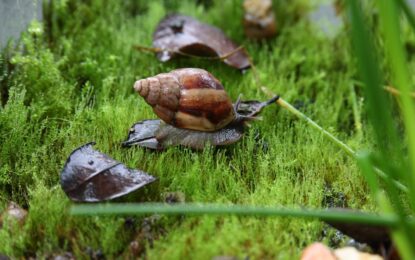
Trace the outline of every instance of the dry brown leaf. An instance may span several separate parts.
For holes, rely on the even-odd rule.
[[[245,33],[248,38],[257,39],[269,38],[275,36],[276,32],[276,26],[275,17],[274,13],[272,9],[272,0],[245,0],[243,4],[244,10],[245,11],[244,18],[244,25]]]
[[[159,23],[153,35],[153,45],[158,51],[157,56],[160,61],[165,62],[177,55],[211,57],[217,57],[221,59],[227,64],[240,70],[244,70],[250,67],[250,61],[247,53],[230,39],[219,29],[210,25],[201,22],[191,17],[177,14],[173,14],[166,17]]]
[[[74,150],[66,161],[64,168],[61,173],[61,185],[68,197],[75,201],[92,202],[107,200],[116,198],[122,196],[138,189],[156,180],[156,178],[142,171],[128,168],[122,163],[111,158],[107,155],[93,149],[92,146],[96,143],[88,143]]]

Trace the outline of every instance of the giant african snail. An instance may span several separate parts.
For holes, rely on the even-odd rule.
[[[255,118],[262,108],[276,101],[278,96],[266,102],[252,101],[240,102],[239,100],[233,104],[221,83],[212,75],[205,70],[192,68],[174,70],[168,73],[162,73],[155,76],[135,81],[134,88],[153,109],[157,116],[167,124],[161,124],[156,120],[144,120],[134,125],[130,132],[128,140],[123,143],[124,147],[136,144],[154,149],[164,148],[169,145],[182,145],[201,150],[207,143],[214,145],[225,145],[233,143],[239,140],[243,134],[244,123]]]
[[[152,107],[157,116],[165,122],[176,127],[201,131],[216,131],[235,121],[251,120],[253,116],[240,115],[237,111],[238,102],[234,107],[232,102],[221,83],[211,74],[205,70],[192,68],[174,70],[168,73],[162,73],[155,76],[139,80],[135,83],[134,88],[146,101]]]

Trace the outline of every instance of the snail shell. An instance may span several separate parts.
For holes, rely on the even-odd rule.
[[[212,75],[203,69],[187,68],[174,70],[168,73],[164,73],[144,79],[139,80],[135,82],[134,88],[145,100],[151,106],[158,117],[168,124],[181,128],[202,131],[215,131],[222,128],[232,122],[236,118],[236,114],[233,105],[222,84]]]

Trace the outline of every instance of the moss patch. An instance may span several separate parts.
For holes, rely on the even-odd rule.
[[[209,259],[218,255],[230,255],[239,257],[292,259],[300,254],[302,248],[313,241],[331,238],[322,236],[323,224],[319,222],[280,218],[196,217],[183,218],[164,217],[157,221],[158,229],[150,228],[150,234],[138,236],[144,230],[142,218],[100,217],[73,218],[66,212],[71,203],[59,187],[59,173],[72,150],[89,141],[97,141],[96,148],[133,167],[142,169],[159,178],[158,183],[147,187],[141,195],[128,197],[127,201],[147,200],[160,201],[166,192],[183,191],[187,201],[322,208],[328,194],[343,194],[349,207],[363,209],[373,209],[367,188],[353,160],[318,133],[277,106],[271,106],[264,112],[262,121],[255,122],[241,142],[220,150],[208,148],[201,153],[181,148],[172,148],[160,154],[137,148],[121,149],[120,142],[126,137],[129,127],[136,121],[154,117],[152,109],[131,89],[135,80],[181,67],[197,67],[206,69],[221,81],[234,101],[241,92],[246,99],[265,99],[251,71],[243,75],[222,63],[184,58],[162,64],[151,54],[132,50],[134,44],[150,46],[152,33],[159,20],[169,11],[191,15],[220,28],[235,41],[245,46],[255,62],[262,82],[356,149],[371,146],[370,131],[364,130],[362,136],[355,133],[350,84],[355,72],[349,52],[349,42],[344,31],[332,40],[315,33],[305,13],[309,9],[308,1],[275,1],[279,25],[279,37],[267,42],[256,43],[245,39],[241,25],[242,9],[239,1],[205,1],[206,5],[197,5],[192,1],[71,1],[59,0],[46,7],[45,20],[40,30],[28,30],[16,48],[7,48],[0,57],[0,92],[2,97],[0,111],[0,205],[3,209],[10,199],[29,209],[27,223],[21,229],[7,222],[0,232],[0,252],[15,257],[31,256],[44,257],[69,251],[82,258],[100,249],[106,257],[132,256],[128,244],[137,237],[150,259]]]

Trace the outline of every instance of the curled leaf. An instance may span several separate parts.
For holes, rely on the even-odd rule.
[[[245,33],[248,38],[257,39],[269,38],[275,36],[276,32],[276,28],[275,17],[274,13],[272,9],[272,0],[245,0],[243,4],[244,9],[245,13],[244,16],[244,25]]]
[[[154,177],[142,171],[128,168],[120,162],[116,161],[107,155],[93,149],[92,146],[96,143],[88,143],[74,150],[67,160],[60,176],[61,187],[72,200],[77,201],[92,202],[113,199],[122,196],[138,189],[154,181]]]
[[[248,57],[244,50],[240,48],[219,29],[199,21],[191,17],[177,14],[173,14],[166,17],[159,23],[153,35],[153,46],[158,49],[157,58],[163,62],[167,61],[178,55],[193,56],[216,57],[220,58],[227,64],[238,69],[243,70],[250,67],[250,62]]]
[[[154,119],[156,120],[143,120],[133,125],[126,140],[121,144],[125,147],[138,145],[139,146],[147,148],[160,150],[172,146],[180,145],[192,148],[197,150],[202,149],[207,145],[220,146],[228,145],[236,142],[242,138],[245,126],[244,122],[238,121],[232,123],[216,131],[208,132],[186,129],[175,127],[165,123],[160,120]],[[259,114],[264,107],[274,102],[279,97],[274,97],[274,98],[264,102],[256,101],[245,101],[239,102],[239,100],[235,106],[238,112],[242,115],[248,115],[254,118]]]

